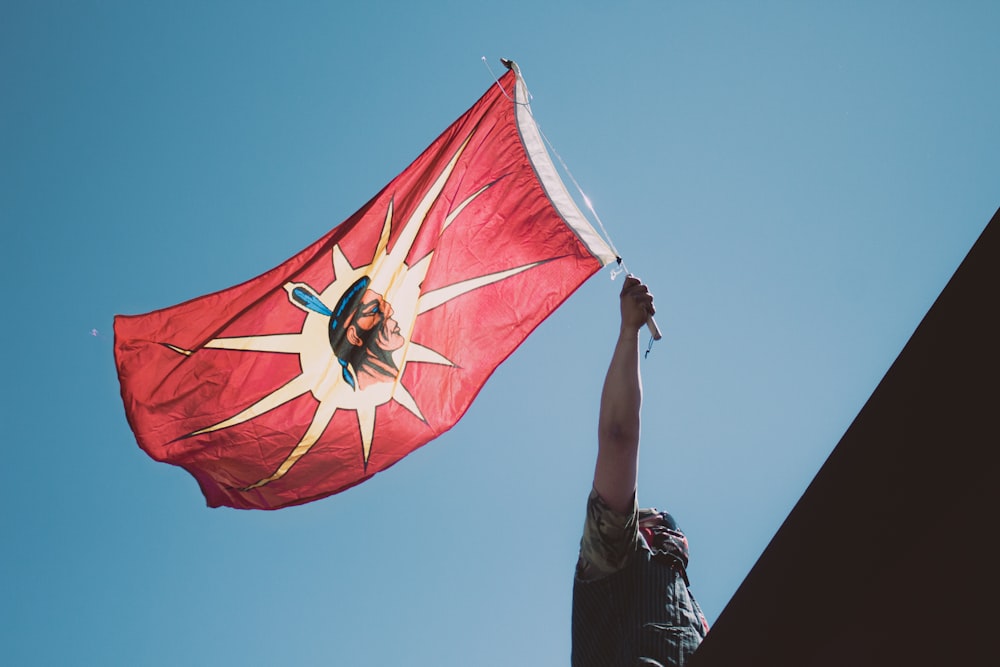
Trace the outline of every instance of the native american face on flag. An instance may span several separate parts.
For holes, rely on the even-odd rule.
[[[396,320],[392,319],[393,309],[383,296],[371,290],[364,290],[361,302],[353,311],[341,329],[344,333],[341,339],[349,345],[346,349],[343,342],[334,351],[342,362],[345,358],[359,376],[357,384],[362,390],[368,382],[363,378],[369,378],[373,382],[384,382],[391,381],[398,375],[398,369],[392,357],[392,352],[400,348],[405,343]],[[331,346],[337,339],[336,332],[331,320]]]
[[[297,286],[290,293],[290,299],[296,304],[329,317],[329,340],[332,351],[341,365],[343,378],[353,389],[362,389],[373,382],[390,382],[398,376],[398,367],[391,354],[402,347],[406,341],[400,332],[398,322],[392,318],[394,313],[392,307],[382,295],[368,289],[371,280],[366,276],[359,279],[342,295],[333,309],[328,308],[312,290],[304,286]]]

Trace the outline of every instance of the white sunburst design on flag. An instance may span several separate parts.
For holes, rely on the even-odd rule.
[[[361,435],[361,455],[366,466],[373,443],[377,407],[393,400],[424,421],[419,404],[400,381],[408,363],[427,363],[451,366],[452,362],[434,350],[411,341],[411,334],[419,316],[457,297],[481,287],[505,279],[544,263],[536,262],[469,279],[422,294],[421,289],[433,255],[432,251],[409,267],[404,260],[469,140],[469,136],[439,175],[405,225],[391,252],[387,247],[393,223],[393,207],[390,201],[372,263],[354,268],[337,245],[331,251],[334,281],[319,293],[306,283],[289,282],[284,285],[291,304],[308,313],[300,332],[210,339],[203,347],[226,350],[299,354],[301,373],[249,407],[220,422],[190,433],[187,437],[213,432],[246,422],[309,392],[319,404],[305,433],[274,472],[240,490],[252,490],[281,478],[317,443],[338,409],[355,411]],[[399,345],[385,345],[393,363],[378,378],[353,381],[360,373],[337,355],[331,346],[331,304],[344,303],[346,292],[359,283],[379,306],[379,335]],[[460,215],[464,208],[493,184],[489,184],[472,194],[448,214],[442,226],[441,233]],[[193,353],[171,345],[171,349],[184,354]]]

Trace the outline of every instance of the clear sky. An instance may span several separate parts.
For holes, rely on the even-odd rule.
[[[651,285],[665,337],[642,364],[645,396],[639,503],[670,508],[690,537],[692,589],[714,622],[999,205],[1000,4],[993,2],[682,2],[669,0],[441,2],[182,2],[4,0],[0,5],[0,213],[4,234],[1,270],[12,303],[1,327],[5,351],[0,632],[4,663],[15,665],[568,665],[571,577],[594,463],[597,396],[617,330],[617,282],[606,272],[594,276],[503,365],[457,427],[375,478],[336,497],[271,513],[207,508],[192,477],[139,451],[124,418],[112,356],[112,315],[147,312],[243,281],[279,264],[357,210],[484,92],[501,56],[518,60],[533,95],[534,116],[594,203],[626,265]]]

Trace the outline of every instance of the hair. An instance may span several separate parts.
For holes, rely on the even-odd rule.
[[[330,316],[328,331],[330,345],[341,366],[343,378],[352,388],[356,388],[355,380],[349,366],[355,364],[355,356],[360,351],[346,340],[346,326],[350,321],[359,306],[364,295],[371,281],[369,277],[364,276],[352,284],[339,299]]]
[[[642,521],[657,516],[661,517],[664,527],[674,531],[681,532],[676,521],[668,512],[662,511],[655,508],[642,508],[638,510],[638,521]]]

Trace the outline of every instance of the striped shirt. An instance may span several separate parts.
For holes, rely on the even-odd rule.
[[[685,569],[687,561],[687,541],[675,524],[661,534],[667,538],[651,549],[638,529],[638,509],[633,502],[633,512],[617,513],[609,508],[595,491],[591,491],[573,592],[572,633],[572,667],[632,667],[636,665],[660,665],[664,667],[681,667],[701,642],[708,629],[703,615],[688,587]]]

